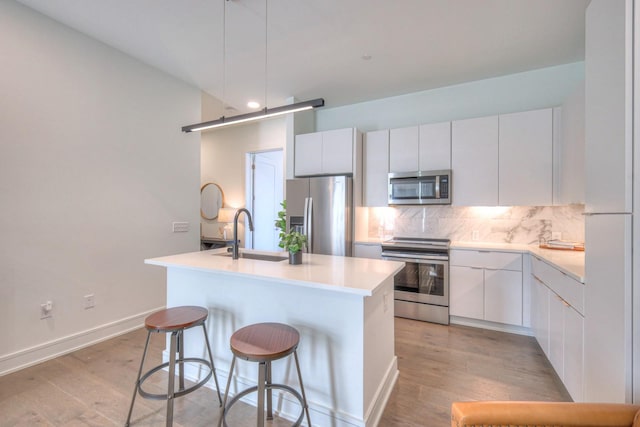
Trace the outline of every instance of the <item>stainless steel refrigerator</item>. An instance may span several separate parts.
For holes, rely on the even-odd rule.
[[[307,251],[311,253],[333,255],[352,256],[353,224],[353,199],[352,178],[348,176],[329,176],[323,177],[298,178],[286,181],[287,225],[288,229],[293,228],[308,236]]]

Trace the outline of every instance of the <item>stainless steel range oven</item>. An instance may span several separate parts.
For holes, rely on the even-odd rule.
[[[449,324],[449,247],[450,241],[446,239],[427,239],[395,237],[382,243],[382,258],[385,259],[406,262],[405,267],[394,277],[394,302],[395,316],[444,324]]]

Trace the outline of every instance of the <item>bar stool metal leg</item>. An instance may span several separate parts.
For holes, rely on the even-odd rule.
[[[215,371],[215,367],[211,347],[209,341],[207,330],[205,325],[203,322],[202,326],[206,344],[209,356],[211,363],[211,368],[213,375],[220,406],[222,406],[222,399],[219,385]]]
[[[145,360],[149,342],[150,340],[151,333],[152,332],[148,331],[147,337],[144,349],[143,354],[138,373],[134,388],[133,394],[129,411],[125,426],[126,427],[130,426],[130,420],[132,413],[138,389],[140,382],[140,378],[142,374],[143,365]]]
[[[298,376],[302,395],[304,404],[304,411],[305,409],[308,425],[308,427],[311,427],[311,425],[308,405],[302,379],[299,362],[297,354],[297,349],[295,352],[294,350],[294,355],[296,366]]]
[[[178,331],[177,340],[177,344],[179,355],[179,360],[182,361],[184,360],[184,330]],[[179,390],[181,391],[185,389],[184,376],[184,363],[178,363],[179,375]]]
[[[266,362],[260,362],[258,371],[257,410],[257,427],[264,427],[264,404],[265,394],[266,372]]]
[[[170,353],[168,386],[167,401],[167,407],[166,426],[171,427],[173,418],[173,409],[174,397],[175,389],[174,391],[175,371],[176,354],[177,338],[177,332],[172,332],[170,342]]]
[[[218,424],[218,427],[221,427],[223,422],[227,407],[226,408],[230,385],[232,379],[234,368],[236,360],[236,356],[234,354],[232,361],[229,371],[227,384],[226,387],[224,396],[224,400],[222,404],[222,410]]]
[[[272,400],[271,377],[271,363],[269,360],[266,364],[266,387],[267,397],[266,395],[267,403],[267,420],[273,420]]]

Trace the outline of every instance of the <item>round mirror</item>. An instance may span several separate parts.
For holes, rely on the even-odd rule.
[[[212,220],[217,218],[219,209],[224,206],[224,194],[220,186],[214,183],[206,183],[201,188],[201,217],[208,220]]]

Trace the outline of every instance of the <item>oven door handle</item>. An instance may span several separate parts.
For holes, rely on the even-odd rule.
[[[382,253],[382,260],[388,260],[404,262],[412,262],[420,264],[440,264],[447,265],[449,261],[448,258],[442,259],[434,259],[416,258],[415,256],[411,255],[396,254],[390,255]]]

